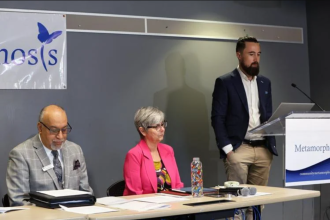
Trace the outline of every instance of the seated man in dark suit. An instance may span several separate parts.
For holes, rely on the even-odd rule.
[[[236,53],[239,63],[238,67],[231,72],[216,79],[213,95],[212,110],[212,124],[215,134],[218,147],[220,151],[220,158],[224,158],[224,163],[228,181],[237,181],[242,184],[267,185],[273,155],[277,155],[274,137],[264,137],[247,132],[269,119],[272,114],[272,102],[271,83],[269,79],[263,76],[259,75],[259,63],[261,51],[259,43],[256,38],[247,36],[239,39],[236,46]],[[252,217],[250,212],[247,219]]]
[[[39,133],[15,147],[10,153],[6,180],[9,198],[11,206],[24,205],[28,204],[29,197],[28,192],[33,191],[68,189],[80,190],[94,192],[89,185],[85,160],[81,147],[73,142],[67,141],[67,135],[72,129],[67,120],[66,113],[62,107],[55,105],[51,105],[42,109],[39,117],[39,121],[37,125]]]

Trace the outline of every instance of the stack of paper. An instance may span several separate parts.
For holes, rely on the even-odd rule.
[[[241,195],[237,197],[244,198],[248,198],[260,196],[269,195],[272,193],[260,192],[258,192],[254,195],[241,196]]]
[[[147,202],[152,203],[156,203],[158,204],[163,203],[174,202],[178,202],[188,200],[190,200],[185,197],[176,196],[160,195],[162,196],[157,196],[147,197],[132,199],[135,201]]]
[[[131,201],[129,202],[128,202],[120,204],[111,205],[111,207],[123,209],[138,211],[145,211],[157,209],[168,208],[171,206],[167,204],[154,203],[135,201]]]
[[[0,213],[4,213],[12,211],[23,210],[30,209],[28,208],[23,208],[9,207],[0,207]]]
[[[112,205],[116,204],[120,204],[125,203],[130,201],[128,200],[123,198],[110,196],[108,197],[106,197],[98,198],[96,202],[101,204],[109,206]]]
[[[56,190],[40,191],[36,191],[47,195],[48,195],[56,197],[69,196],[77,195],[92,194],[89,192],[77,190],[68,189],[64,189],[62,190]]]
[[[78,213],[79,214],[87,214],[85,215],[92,214],[102,213],[111,212],[115,212],[118,210],[106,208],[105,207],[93,206],[89,206],[75,207],[69,208],[62,205],[59,205],[62,209],[68,212]]]

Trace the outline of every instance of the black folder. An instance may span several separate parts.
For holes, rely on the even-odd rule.
[[[88,194],[77,195],[56,197],[42,193],[33,191],[29,193],[30,197],[30,202],[35,204],[37,206],[41,207],[54,209],[55,208],[60,208],[59,205],[62,205],[68,207],[88,206],[93,205],[95,204],[96,200],[95,196]]]

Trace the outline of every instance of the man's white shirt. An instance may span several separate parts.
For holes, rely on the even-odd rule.
[[[247,76],[240,70],[239,66],[238,65],[237,69],[240,75],[244,88],[247,100],[249,113],[249,122],[247,130],[245,137],[245,139],[250,140],[261,140],[263,139],[260,135],[256,134],[250,134],[248,131],[260,125],[260,117],[259,104],[260,106],[257,80],[257,76],[254,76],[252,80],[249,80]],[[222,148],[226,154],[233,150],[233,145],[229,144]]]
[[[52,150],[49,149],[43,145],[43,146],[45,150],[46,154],[48,157],[50,161],[50,165],[51,163],[54,167],[53,161],[54,157],[52,153]],[[58,151],[58,157],[60,161],[62,169],[62,173],[64,173],[64,168],[63,164],[62,155],[60,150],[56,150]],[[43,144],[43,143],[40,137],[40,133],[39,136],[39,138],[41,143]]]

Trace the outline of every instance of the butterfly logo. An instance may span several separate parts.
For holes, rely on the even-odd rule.
[[[46,44],[50,44],[51,42],[62,34],[62,31],[56,31],[50,34],[49,33],[47,29],[42,23],[39,22],[37,23],[39,32],[38,37],[39,41],[42,43],[41,52],[41,57],[43,65],[46,71],[48,71],[46,65],[45,66],[44,55],[44,47]]]

